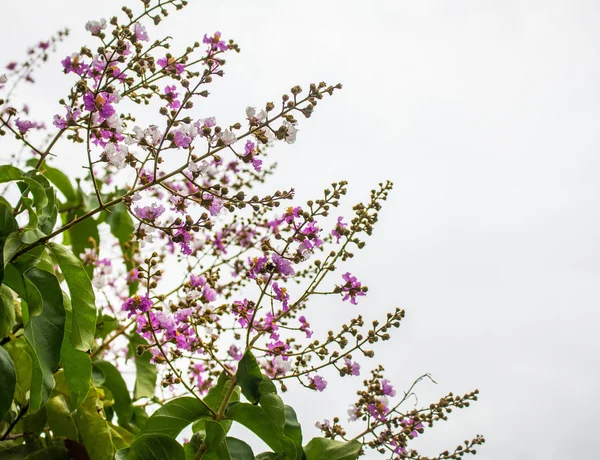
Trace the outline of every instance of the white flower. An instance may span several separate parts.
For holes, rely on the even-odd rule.
[[[196,289],[193,289],[188,292],[186,296],[186,300],[190,301],[195,300],[201,297],[202,296],[202,292]]]
[[[287,121],[284,121],[283,124],[286,130],[285,140],[288,144],[292,144],[295,142],[296,138],[296,134],[298,130],[295,126]]]
[[[257,110],[253,107],[247,107],[246,112],[247,118],[249,121],[251,126],[252,125],[258,125],[262,123],[266,119],[267,115],[267,113],[263,110],[261,110],[258,114],[257,116],[256,111]]]
[[[105,29],[107,25],[107,21],[103,18],[99,21],[91,20],[86,23],[85,28],[88,31],[93,35],[97,35],[101,30]]]
[[[6,74],[1,74],[0,77],[0,88],[1,88],[5,85],[8,80],[8,76],[7,78]]]
[[[104,152],[109,163],[113,165],[119,169],[123,169],[126,164],[125,160],[128,153],[128,147],[125,145],[120,145],[120,146],[110,143],[112,144],[108,144]]]
[[[153,243],[154,234],[156,230],[155,228],[144,224],[142,224],[138,232],[141,240],[141,247],[144,248],[147,242],[148,243]]]
[[[236,142],[237,140],[236,136],[229,130],[226,129],[217,135],[222,142],[226,145],[230,145]]]
[[[347,411],[347,412],[349,416],[348,419],[348,421],[356,421],[358,418],[358,408],[354,405],[352,403]]]
[[[292,366],[290,361],[288,359],[287,361],[282,358],[283,357],[279,355],[274,358],[273,363],[274,369],[275,367],[276,374],[281,375],[285,374],[291,370]]]
[[[208,169],[209,167],[209,163],[205,160],[200,161],[202,162],[195,163],[191,160],[188,164],[188,170],[194,174],[198,173],[202,173]]]

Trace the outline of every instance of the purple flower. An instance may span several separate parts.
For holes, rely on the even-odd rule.
[[[68,56],[61,61],[61,63],[63,66],[65,74],[72,72],[78,74],[76,75],[82,76],[89,71],[90,67],[86,64],[80,60],[81,54],[75,53],[70,56]]]
[[[117,98],[113,93],[101,92],[96,95],[91,91],[87,91],[83,96],[84,108],[88,111],[93,112],[98,111],[101,118],[106,119],[110,118],[111,116],[115,114],[115,110],[111,103]]]
[[[128,319],[135,314],[145,313],[149,311],[153,305],[153,301],[149,299],[148,294],[142,296],[136,295],[129,298],[123,303],[122,308],[123,310],[128,312]]]
[[[15,123],[18,129],[21,134],[24,134],[31,129],[34,128],[38,127],[38,125],[32,121],[16,119]]]
[[[383,397],[378,397],[374,403],[370,403],[367,405],[367,409],[370,415],[376,419],[380,421],[384,421],[387,419],[387,415],[389,411],[388,402],[386,396],[381,396]]]
[[[157,218],[164,213],[165,209],[162,205],[158,205],[154,203],[150,206],[146,206],[142,208],[138,207],[135,208],[135,214],[139,219],[153,220]]]
[[[189,244],[193,236],[185,229],[185,226],[180,226],[175,232],[172,237],[172,241],[179,244],[184,255],[191,255],[192,251]]]
[[[198,287],[202,286],[206,284],[206,278],[203,276],[196,276],[192,274],[190,277],[190,286],[193,287]]]
[[[169,103],[169,108],[174,109],[178,109],[181,105],[180,101],[177,100],[178,95],[180,95],[176,92],[176,88],[175,84],[170,86],[166,86],[164,90],[166,98]]]
[[[331,233],[336,239],[336,243],[339,243],[340,238],[342,237],[342,233],[346,228],[348,224],[343,222],[343,217],[339,215],[336,226],[331,232]]]
[[[135,36],[138,41],[148,41],[149,39],[145,26],[138,22],[136,22],[133,26]]]
[[[343,301],[350,299],[350,301],[353,305],[357,305],[356,296],[364,296],[366,295],[362,288],[361,283],[353,276],[348,272],[344,274],[342,276],[346,284],[340,287],[340,291],[344,294]]]
[[[98,35],[101,31],[107,27],[107,21],[103,18],[98,21],[94,20],[88,21],[85,26],[85,29],[88,31],[93,35]]]
[[[360,364],[353,362],[349,358],[345,358],[344,361],[346,370],[347,370],[350,375],[359,376],[360,374]]]
[[[192,138],[183,132],[183,130],[178,130],[174,132],[173,142],[179,147],[184,148],[188,148],[192,142]]]
[[[217,30],[211,38],[206,33],[203,39],[203,43],[210,45],[208,51],[210,53],[218,50],[225,51],[229,48],[225,41],[221,40],[221,33]]]
[[[295,274],[295,270],[293,269],[291,261],[284,258],[275,253],[272,256],[272,260],[276,267],[279,273],[284,276],[292,276]]]
[[[75,123],[77,119],[81,116],[82,112],[78,108],[74,108],[67,106],[65,106],[67,113],[65,118],[63,118],[57,114],[54,117],[54,125],[60,129],[64,129],[68,126],[69,122]]]
[[[310,325],[304,316],[300,316],[298,319],[301,324],[300,329],[301,330],[305,333],[307,338],[311,338],[313,333],[310,329]]]
[[[240,349],[234,344],[232,344],[229,349],[228,352],[229,356],[231,356],[234,360],[238,360],[238,361],[242,359],[243,355]]]
[[[327,381],[322,377],[318,375],[317,375],[313,377],[308,377],[310,381],[309,387],[318,391],[321,392],[325,389],[327,385]]]
[[[393,397],[397,394],[394,388],[387,379],[383,379],[381,382],[381,386],[382,392],[383,394],[388,396]]]
[[[403,419],[400,423],[404,428],[408,428],[410,431],[410,438],[416,438],[420,434],[422,434],[424,430],[424,425],[419,421],[415,421],[412,417],[407,419]]]
[[[285,287],[280,288],[277,282],[274,282],[272,286],[275,293],[275,299],[282,302],[283,312],[288,311],[289,307],[288,303],[290,298],[290,296]]]
[[[163,57],[156,61],[159,66],[164,69],[168,71],[175,71],[178,75],[183,72],[185,68],[184,64],[177,62],[174,57]]]

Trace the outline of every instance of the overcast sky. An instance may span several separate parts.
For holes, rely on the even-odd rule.
[[[599,196],[600,46],[600,5],[593,1],[529,1],[525,0],[421,1],[193,1],[183,14],[173,14],[161,30],[172,35],[181,47],[217,29],[240,44],[242,53],[229,59],[226,78],[212,89],[212,95],[195,115],[242,121],[245,107],[274,100],[296,83],[306,87],[312,81],[343,82],[344,90],[320,103],[312,119],[300,121],[298,139],[294,146],[278,145],[274,153],[281,167],[268,189],[295,185],[299,203],[316,196],[332,180],[347,179],[352,187],[344,209],[367,197],[371,186],[387,178],[396,185],[371,241],[348,267],[371,290],[358,306],[316,305],[311,321],[322,334],[339,323],[339,313],[375,318],[399,305],[408,312],[402,327],[376,357],[398,389],[407,388],[417,376],[429,371],[439,384],[424,383],[416,389],[421,403],[430,403],[450,391],[461,394],[478,387],[482,399],[424,435],[415,445],[431,456],[481,432],[489,440],[476,458],[487,460],[591,458],[600,448],[597,393],[600,386],[598,324],[600,320]],[[2,1],[1,60],[19,59],[26,47],[63,26],[72,28],[72,36],[38,77],[39,87],[31,90],[37,116],[51,116],[72,79],[61,74],[59,60],[77,49],[85,35],[84,21],[112,16],[122,3],[114,0]],[[297,392],[286,400],[297,409],[308,436],[317,434],[311,425],[318,419],[343,416],[360,381],[329,376],[330,390],[321,394]]]

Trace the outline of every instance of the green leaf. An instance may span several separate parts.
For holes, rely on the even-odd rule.
[[[285,458],[284,454],[278,454],[271,452],[265,452],[258,454],[255,458],[255,460],[284,460]]]
[[[10,165],[2,165],[0,168],[0,183],[3,183],[13,181],[21,181],[27,185],[22,188],[23,197],[29,191],[31,192],[36,206],[36,208],[42,208],[48,204],[48,200],[43,186],[31,178],[26,176],[20,169]]]
[[[115,425],[109,422],[109,428],[111,433],[111,437],[114,445],[116,449],[123,449],[129,447],[132,442],[134,441],[135,435],[124,428],[120,426]]]
[[[0,420],[4,419],[4,418],[9,411],[11,407],[15,391],[16,383],[16,375],[13,361],[5,348],[0,345]]]
[[[231,378],[229,376],[226,372],[223,372],[219,375],[216,386],[211,387],[207,395],[204,399],[204,401],[216,414],[222,404],[226,395],[230,394],[229,400],[230,403],[239,401],[240,397],[240,392],[239,387],[234,388],[233,392],[230,393],[230,388],[232,384]],[[205,424],[206,418],[202,418],[193,423],[192,429],[193,433],[200,432],[204,437],[205,433]],[[231,426],[231,420],[222,420],[221,423],[227,433]]]
[[[31,387],[33,364],[29,352],[29,346],[25,338],[21,336],[15,340],[8,342],[5,346],[14,364],[14,368],[16,372],[16,383],[14,396],[15,400],[19,405],[24,406],[29,402],[29,391]]]
[[[96,243],[96,247],[99,247],[100,243],[100,237],[98,229],[98,224],[96,220],[92,218],[87,218],[68,230],[71,247],[73,253],[79,261],[80,259],[80,255],[84,253],[87,248],[94,248],[89,238],[92,238]],[[85,265],[84,268],[90,279],[93,278],[94,265]],[[72,222],[77,216],[76,211],[72,211],[67,214],[67,220]]]
[[[3,441],[5,442],[0,442],[0,457],[3,460],[22,460],[28,456],[28,455],[40,450],[42,447],[40,443],[23,444],[16,446],[8,441]]]
[[[304,451],[306,456],[306,460],[354,460],[358,458],[358,454],[363,444],[355,440],[348,442],[342,442],[324,438],[314,438],[305,446]]]
[[[55,257],[65,278],[71,297],[72,305],[73,309],[72,314],[72,323],[71,342],[76,349],[84,352],[89,350],[93,347],[96,322],[96,317],[95,296],[90,279],[84,271],[82,263],[71,253],[62,246],[56,243],[49,243],[48,246]]]
[[[134,390],[134,401],[144,397],[149,398],[154,396],[157,378],[157,367],[150,362],[152,357],[151,353],[146,349],[140,356],[137,351],[137,347],[147,345],[147,341],[141,337],[136,333],[129,335],[129,350],[134,359],[136,370],[136,378]]]
[[[293,441],[297,448],[298,452],[302,452],[302,431],[300,423],[298,422],[296,414],[293,408],[287,405],[284,406],[285,412],[285,420],[284,431],[285,435]]]
[[[39,292],[43,292],[42,302],[43,304],[41,313],[37,316],[31,317],[25,328],[24,334],[30,346],[28,352],[32,361],[32,377],[30,393],[29,413],[34,413],[41,408],[50,397],[50,393],[54,387],[54,381],[53,374],[58,367],[63,336],[65,317],[62,292],[55,276],[42,270],[32,267],[26,273],[26,279],[30,281]]]
[[[126,459],[129,460],[185,460],[185,454],[182,446],[173,438],[164,434],[158,433],[153,433],[149,434],[144,434],[137,438],[130,447]]]
[[[108,388],[114,397],[114,409],[118,416],[120,425],[126,425],[130,420],[133,414],[133,408],[131,398],[125,382],[120,371],[115,368],[112,364],[106,361],[95,361],[93,364],[93,368],[102,372],[104,376],[104,380],[101,385]]]
[[[219,422],[212,420],[206,420],[206,436],[204,441],[207,447],[206,451],[202,458],[211,458],[212,455],[219,460],[231,460],[231,458],[226,441],[226,435],[225,431]]]
[[[257,403],[261,397],[259,387],[262,382],[263,377],[259,366],[253,354],[248,349],[239,363],[236,375],[236,383],[241,387],[243,395],[252,403]]]
[[[1,246],[2,246],[1,250],[0,257],[2,257],[2,264],[0,264],[0,282],[4,281],[4,272],[8,264],[13,257],[23,245],[20,239],[18,232],[13,232],[2,242]]]
[[[251,448],[248,444],[241,440],[236,438],[231,437],[227,437],[226,440],[227,446],[232,460],[254,460],[255,457]]]
[[[58,393],[49,399],[45,406],[47,415],[48,425],[52,431],[55,437],[63,437],[74,440],[78,440],[78,429],[70,413],[68,399],[62,393]]]
[[[5,238],[11,233],[17,231],[19,227],[17,222],[15,218],[12,213],[12,210],[9,205],[5,204],[4,202],[0,202],[0,238]]]
[[[124,204],[120,203],[110,208],[111,213],[107,215],[106,220],[110,227],[112,233],[118,240],[128,272],[134,268],[134,262],[133,258],[134,254],[137,250],[138,243],[134,240],[133,235],[135,228],[133,220],[129,214],[127,208]],[[129,290],[129,294],[132,295],[137,291],[138,282],[130,283]]]
[[[68,449],[64,445],[54,445],[40,450],[25,457],[25,460],[71,460],[72,458],[70,454]]]
[[[65,327],[60,356],[68,389],[70,409],[72,411],[76,410],[86,398],[89,391],[92,371],[92,363],[88,354],[75,348],[70,340],[72,325],[72,307],[69,298],[63,294],[66,317]]]
[[[28,413],[21,419],[23,428],[22,432],[30,433],[35,436],[39,436],[45,427],[47,420],[47,415],[45,406],[35,413]]]
[[[208,409],[194,397],[181,397],[167,403],[155,411],[147,421],[142,432],[143,434],[152,433],[160,434],[176,438],[183,429],[196,420],[202,417],[210,415]]]
[[[98,398],[97,388],[91,387],[89,392],[85,400],[73,416],[79,432],[80,438],[87,450],[90,460],[105,460],[114,458],[115,449],[112,440],[109,426],[102,413],[102,403]]]
[[[12,292],[6,285],[0,285],[0,339],[7,337],[11,332],[14,325],[16,316],[15,311],[15,305]]]
[[[67,201],[72,204],[76,203],[77,197],[70,180],[68,176],[58,169],[45,165],[44,164],[44,169],[43,174],[46,178],[56,186],[65,197]]]
[[[237,403],[230,406],[226,414],[227,417],[243,425],[252,431],[260,438],[276,453],[286,455],[288,459],[301,459],[301,452],[297,448],[293,440],[288,437],[284,432],[285,422],[285,409],[280,397],[272,393],[262,394],[260,406],[247,403]]]

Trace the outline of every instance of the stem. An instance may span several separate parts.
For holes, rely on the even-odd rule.
[[[2,441],[7,439],[8,436],[12,430],[23,416],[24,416],[28,409],[29,405],[30,404],[26,404],[26,405],[22,407],[14,421],[11,423],[7,430],[4,434],[1,439]]]

